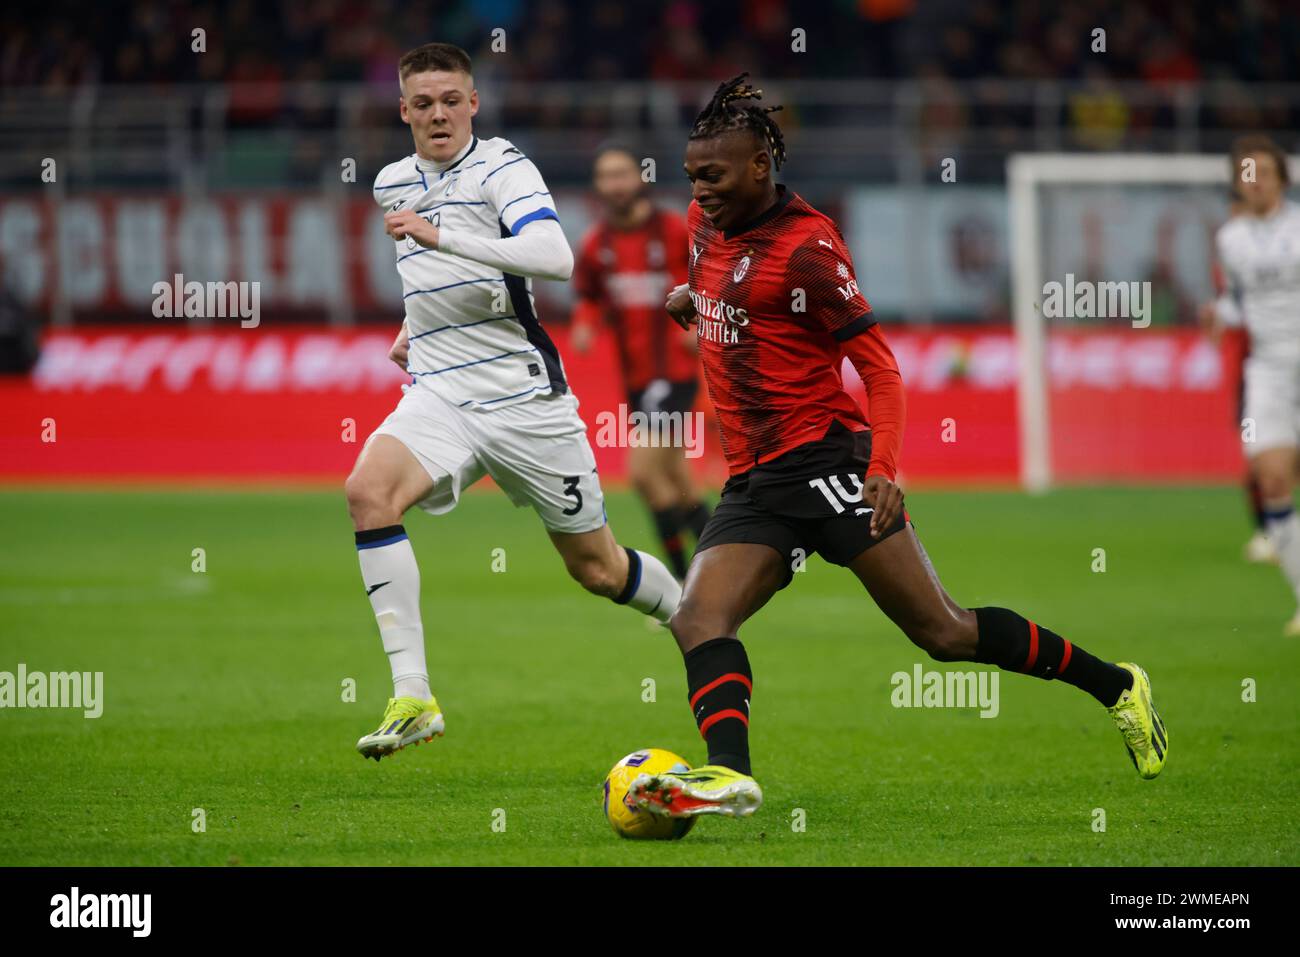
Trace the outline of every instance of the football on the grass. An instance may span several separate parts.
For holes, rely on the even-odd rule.
[[[691,767],[679,756],[667,750],[651,748],[633,752],[622,759],[611,769],[604,783],[604,809],[606,817],[615,832],[624,838],[670,840],[683,838],[695,824],[695,817],[675,818],[657,815],[650,811],[629,805],[626,801],[630,784],[641,774],[654,774],[669,771],[686,771]]]

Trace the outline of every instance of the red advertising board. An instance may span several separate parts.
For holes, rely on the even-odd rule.
[[[307,479],[342,482],[366,437],[399,400],[406,377],[386,359],[391,335],[372,331],[277,332],[266,326],[243,330],[234,322],[214,332],[190,332],[167,326],[93,329],[48,334],[39,366],[31,376],[0,378],[0,476],[8,480],[71,479]],[[1240,474],[1241,459],[1235,427],[1236,371],[1228,353],[1190,333],[1145,330],[1121,333],[1053,333],[1049,346],[1053,469],[1058,481],[1222,480]],[[888,331],[903,372],[909,409],[901,465],[907,481],[1014,482],[1018,475],[1015,342],[1006,331]],[[609,336],[603,334],[585,356],[568,349],[565,334],[555,334],[590,433],[602,476],[622,479],[626,449],[604,442],[597,430],[625,401]],[[710,423],[697,469],[716,484],[725,472],[705,398],[699,400]],[[858,376],[845,365],[845,387],[865,402]]]

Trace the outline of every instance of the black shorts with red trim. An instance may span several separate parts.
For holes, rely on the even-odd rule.
[[[815,552],[834,565],[846,566],[866,550],[906,527],[909,518],[903,509],[892,525],[877,538],[870,536],[871,509],[862,502],[863,482],[870,460],[871,432],[853,432],[836,420],[822,439],[801,445],[770,461],[729,479],[696,548],[697,553],[714,546],[733,543],[769,545],[784,558],[786,573],[781,589],[790,584],[796,566]]]

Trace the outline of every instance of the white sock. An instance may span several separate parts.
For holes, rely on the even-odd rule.
[[[656,619],[665,624],[676,609],[681,597],[681,586],[668,569],[658,558],[644,552],[624,547],[629,559],[628,581],[622,594],[614,602],[621,604],[626,604]]]
[[[412,696],[424,701],[431,697],[425,655],[424,638],[419,608],[420,575],[412,548],[403,527],[399,525],[357,534],[357,548],[363,582],[366,586],[392,672],[395,697]]]
[[[1292,505],[1288,502],[1276,506],[1265,504],[1265,514],[1267,531],[1277,550],[1280,565],[1300,604],[1300,520],[1297,516]]]

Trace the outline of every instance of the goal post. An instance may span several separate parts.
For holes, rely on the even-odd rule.
[[[1048,338],[1042,306],[1044,294],[1044,254],[1043,195],[1045,187],[1164,186],[1220,187],[1225,196],[1229,179],[1229,161],[1226,154],[1199,155],[1147,154],[1023,153],[1010,155],[1007,162],[1009,246],[1012,322],[1017,345],[1018,375],[1017,407],[1021,486],[1032,492],[1046,491],[1052,483],[1050,391],[1048,377]]]

